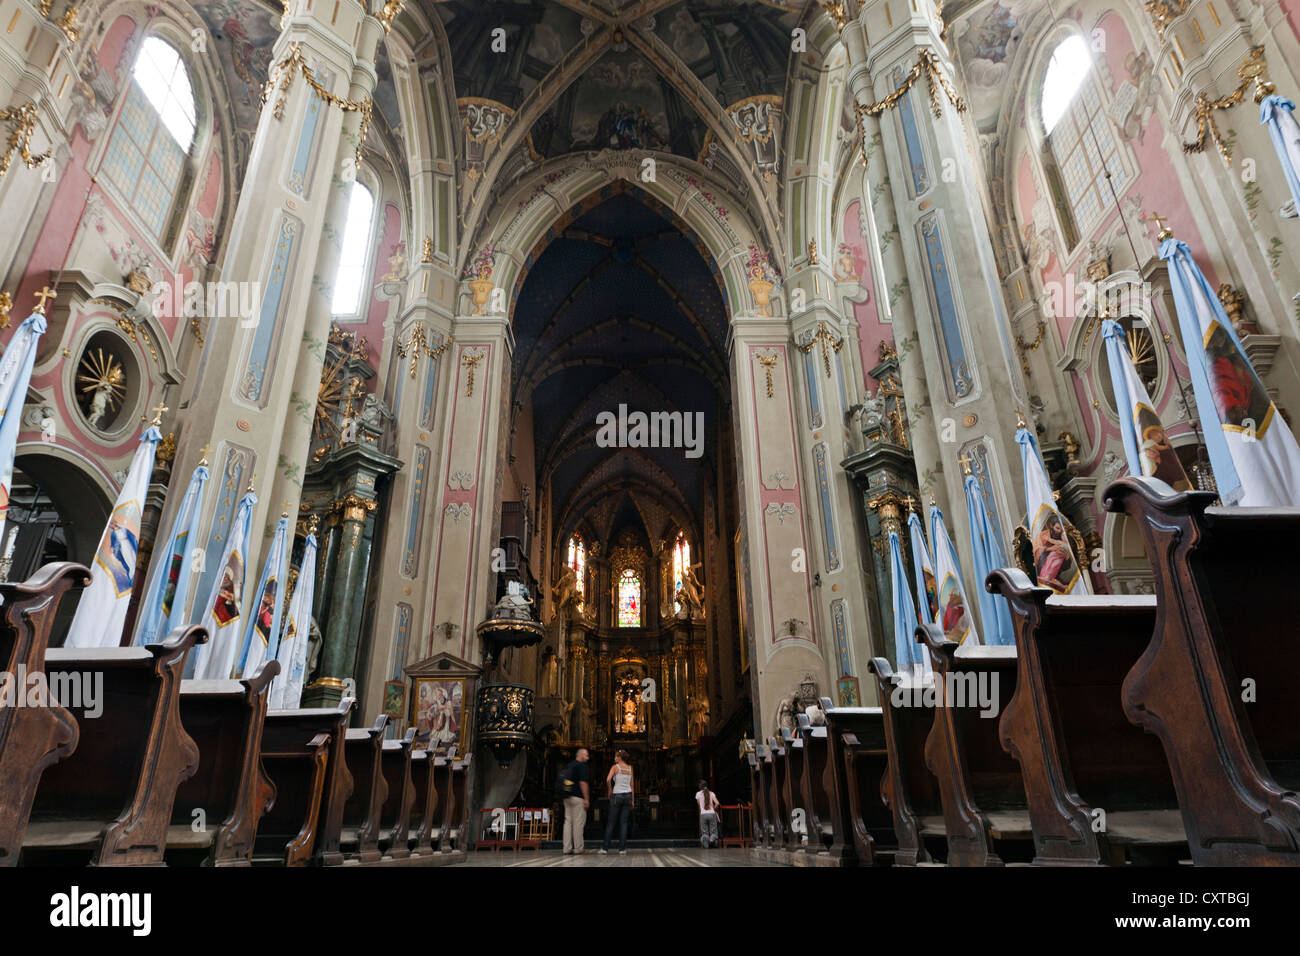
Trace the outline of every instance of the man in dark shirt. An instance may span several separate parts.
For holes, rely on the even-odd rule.
[[[586,748],[579,748],[574,759],[561,772],[559,780],[559,790],[564,799],[565,817],[563,832],[563,854],[585,854],[583,835],[587,810],[590,805],[590,796],[587,763],[590,755]]]

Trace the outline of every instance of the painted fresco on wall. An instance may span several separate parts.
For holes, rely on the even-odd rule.
[[[260,93],[268,73],[274,43],[279,34],[278,17],[261,5],[247,0],[215,0],[210,3],[199,4],[197,9],[212,30],[223,69],[237,123],[242,129],[256,128],[260,113]]]

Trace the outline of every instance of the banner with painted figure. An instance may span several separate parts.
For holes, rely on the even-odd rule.
[[[984,586],[984,581],[993,570],[1007,566],[1008,562],[1005,550],[988,514],[979,480],[973,475],[966,475],[964,485],[968,509],[968,520],[971,527],[975,585],[977,590],[984,641],[990,645],[1014,645],[1014,637],[1009,609],[1006,600],[999,595],[989,593]]]
[[[199,622],[208,632],[208,642],[195,648],[192,654],[194,665],[192,676],[196,679],[230,679],[240,647],[240,624],[246,575],[246,557],[248,553],[252,513],[258,497],[250,490],[239,501],[235,518],[228,531],[216,575],[205,601]]]
[[[973,617],[968,610],[970,606],[961,576],[957,554],[948,533],[942,511],[936,504],[930,504],[931,527],[938,592],[938,609],[935,623],[941,628],[947,640],[960,644],[969,641],[974,644],[981,643]]]
[[[291,518],[286,513],[278,520],[272,543],[256,590],[250,619],[247,624],[232,677],[251,677],[266,660],[274,658],[279,644],[284,605],[283,586],[287,578],[288,564],[288,529]]]
[[[193,473],[173,523],[166,547],[154,552],[137,623],[134,643],[141,646],[152,643],[161,643],[171,630],[185,623],[185,610],[193,568],[191,542],[198,541],[198,525],[201,517],[205,483],[209,477],[209,469],[200,463]]]
[[[0,360],[0,540],[4,540],[5,523],[11,490],[17,440],[21,425],[22,412],[35,362],[38,342],[47,329],[46,318],[39,310],[26,318],[15,331]]]
[[[283,630],[283,635],[274,654],[282,669],[270,688],[268,706],[272,709],[293,709],[299,706],[304,685],[315,583],[317,546],[315,535],[309,533],[306,537],[303,554]]]
[[[1217,296],[1184,243],[1171,237],[1161,243],[1160,256],[1166,261],[1202,428],[1220,499],[1227,505],[1270,507],[1300,507],[1300,446],[1263,386]]]
[[[891,583],[896,668],[900,673],[919,672],[923,674],[931,672],[931,665],[925,648],[916,641],[915,634],[918,624],[917,612],[910,589],[902,554],[900,537],[897,531],[891,530],[889,536]]]
[[[1102,328],[1123,443],[1130,473],[1158,478],[1179,492],[1191,490],[1192,486],[1154,408],[1154,404],[1139,377],[1126,344],[1126,334],[1118,322],[1108,319],[1103,322]]]
[[[1057,508],[1047,472],[1036,440],[1026,427],[1016,431],[1016,441],[1020,444],[1026,491],[1027,511],[1026,525],[1032,549],[1035,574],[1038,584],[1060,594],[1091,594],[1091,589],[1077,562],[1066,528],[1065,521]]]
[[[71,648],[106,648],[120,645],[135,576],[142,513],[154,464],[156,449],[162,437],[157,427],[150,425],[141,436],[125,481],[118,495],[91,564],[92,581],[82,594],[64,646]]]
[[[938,611],[938,588],[932,560],[920,516],[917,512],[910,512],[908,520],[908,525],[912,555],[919,616],[929,623],[935,623]]]

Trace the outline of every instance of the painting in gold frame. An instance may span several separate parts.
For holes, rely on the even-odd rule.
[[[418,734],[429,734],[429,748],[444,750],[455,744],[458,753],[465,753],[467,721],[468,678],[425,677],[418,676],[413,678],[411,713],[411,726],[415,727]]]

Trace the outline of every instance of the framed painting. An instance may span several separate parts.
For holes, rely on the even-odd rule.
[[[393,680],[385,683],[384,692],[384,712],[390,719],[395,721],[403,719],[406,713],[406,683],[401,680]]]
[[[468,677],[428,677],[418,676],[413,678],[411,717],[411,725],[415,727],[418,734],[428,734],[431,748],[443,749],[456,744],[459,753],[466,753],[466,716],[465,709],[468,690]]]
[[[858,679],[854,676],[845,676],[837,679],[837,687],[839,706],[846,707],[861,707],[861,700]]]

